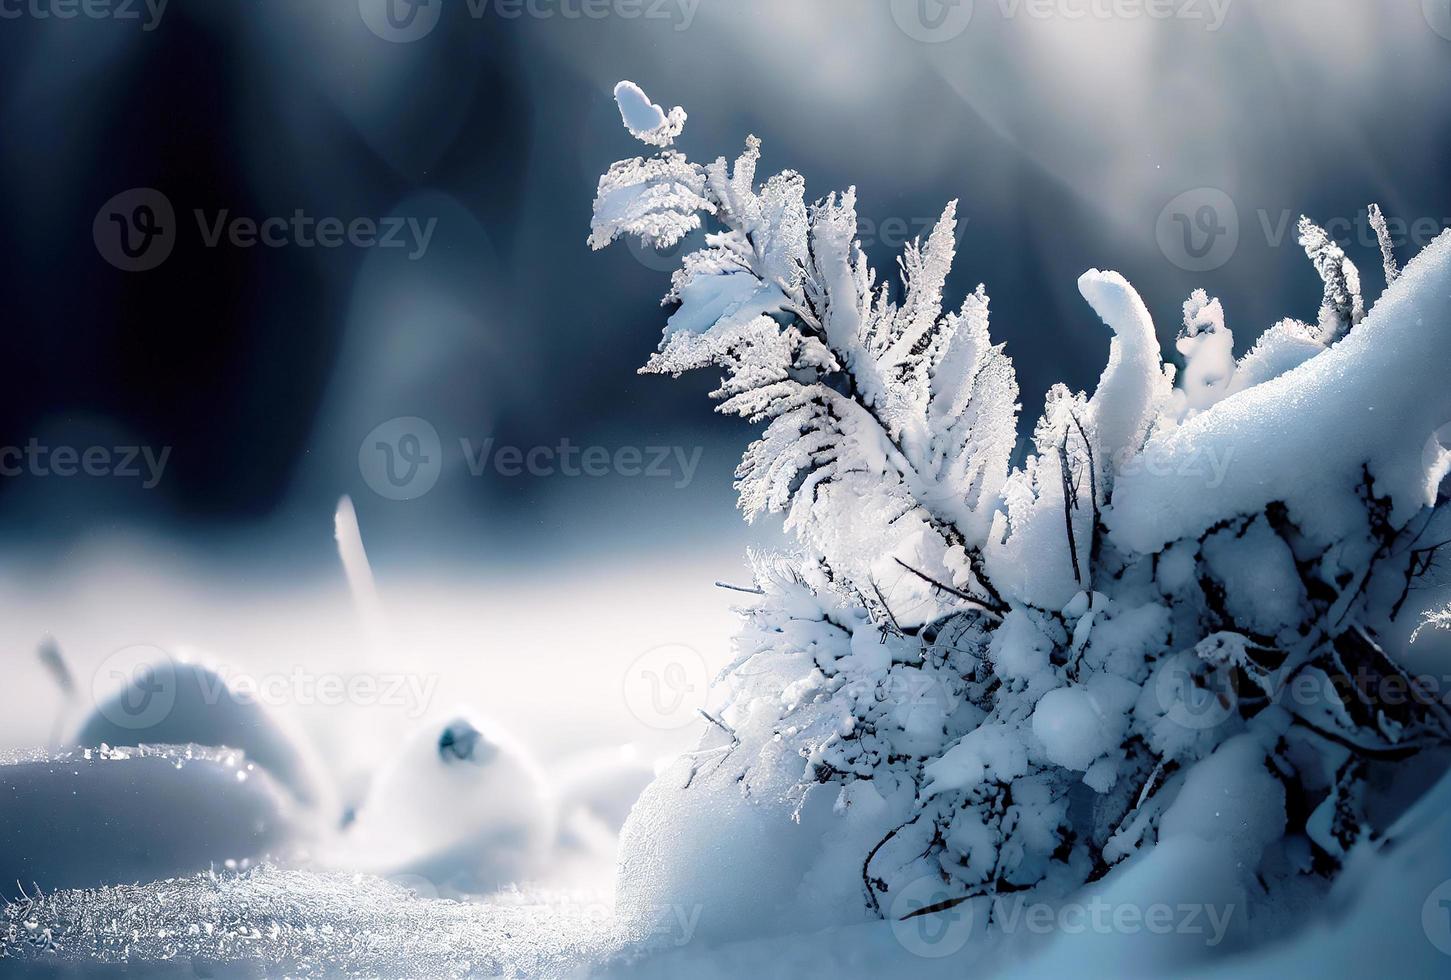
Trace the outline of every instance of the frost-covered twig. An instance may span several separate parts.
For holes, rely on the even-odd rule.
[[[1328,344],[1343,336],[1363,319],[1365,314],[1357,268],[1325,230],[1303,215],[1299,222],[1299,242],[1324,282],[1325,292],[1320,317],[1321,341]]]
[[[751,587],[739,586],[717,580],[714,585],[719,588],[727,590],[757,595],[764,595],[765,591],[757,587]]]
[[[1451,604],[1438,609],[1426,611],[1423,615],[1420,623],[1411,635],[1411,642],[1415,642],[1424,630],[1428,628],[1439,630],[1451,630]]]
[[[1394,247],[1383,212],[1378,204],[1373,203],[1368,206],[1369,221],[1374,231],[1382,258],[1385,281],[1387,287],[1395,283],[1400,273],[1395,254]]]

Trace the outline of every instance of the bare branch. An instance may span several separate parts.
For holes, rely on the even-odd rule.
[[[1090,562],[1096,561],[1100,551],[1100,537],[1099,530],[1101,517],[1098,500],[1098,491],[1096,479],[1096,462],[1093,447],[1081,422],[1076,413],[1070,415],[1083,442],[1087,456],[1092,503],[1093,521],[1090,554]]]
[[[1067,445],[1068,431],[1065,429],[1062,441],[1059,446],[1060,474],[1064,499],[1065,522],[1071,562],[1076,583],[1082,585],[1082,575],[1080,567],[1071,511],[1077,507],[1077,494],[1070,484]]]
[[[943,583],[897,558],[893,558],[897,564],[906,570],[939,590],[980,606],[982,610],[1000,618],[1003,610],[994,606],[991,600],[986,597],[958,589]]]

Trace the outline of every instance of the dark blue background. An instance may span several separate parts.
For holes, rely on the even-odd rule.
[[[857,183],[863,220],[922,228],[955,196],[965,223],[954,295],[986,282],[996,332],[1017,362],[1029,426],[1050,382],[1091,387],[1107,351],[1107,333],[1077,296],[1075,278],[1089,266],[1119,268],[1146,296],[1169,354],[1183,299],[1200,284],[1221,297],[1241,351],[1280,316],[1314,319],[1320,284],[1288,235],[1276,248],[1260,229],[1286,212],[1348,218],[1373,199],[1405,220],[1451,216],[1451,47],[1412,1],[1235,0],[1220,31],[1190,20],[1005,17],[996,0],[980,0],[969,28],[946,44],[921,44],[899,29],[887,2],[705,0],[690,20],[568,17],[564,0],[512,21],[449,1],[436,31],[412,44],[391,44],[368,31],[355,0],[172,0],[157,30],[109,20],[0,19],[0,366],[0,444],[144,444],[174,448],[163,484],[150,492],[118,479],[0,479],[0,529],[10,544],[63,558],[82,537],[135,526],[169,536],[325,535],[336,496],[349,492],[380,546],[421,560],[443,551],[530,555],[672,535],[714,540],[735,526],[729,477],[749,430],[709,411],[710,376],[677,382],[634,375],[658,337],[667,278],[623,246],[592,255],[585,244],[596,175],[639,148],[620,127],[609,91],[624,76],[692,115],[680,147],[698,160],[737,152],[748,131],[764,138],[763,175],[788,166],[807,174],[809,197]],[[370,495],[357,474],[358,441],[375,425],[399,414],[430,418],[448,445],[462,435],[517,445],[703,445],[701,472],[685,489],[664,481],[466,478],[459,461],[427,498],[395,503]],[[202,248],[191,212],[438,218],[429,254],[417,262],[381,251]],[[174,254],[155,271],[127,274],[104,263],[91,240],[92,219],[108,197],[137,185],[164,191],[184,226]],[[1159,252],[1154,225],[1166,201],[1202,185],[1227,190],[1240,217],[1241,245],[1221,269],[1187,274]],[[1381,288],[1377,257],[1354,244],[1370,296]],[[870,242],[879,269],[893,270],[894,242]]]

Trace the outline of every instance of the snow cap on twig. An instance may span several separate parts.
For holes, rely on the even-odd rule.
[[[650,145],[662,148],[670,147],[683,130],[688,115],[682,107],[677,106],[666,112],[658,104],[652,103],[643,90],[632,81],[624,80],[617,84],[614,90],[614,96],[624,124],[634,137]]]

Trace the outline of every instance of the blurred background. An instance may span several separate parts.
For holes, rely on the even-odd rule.
[[[113,682],[106,658],[141,644],[249,672],[401,670],[437,683],[423,703],[325,705],[288,695],[273,707],[307,730],[337,772],[362,771],[408,728],[466,701],[518,733],[548,767],[588,749],[629,745],[649,760],[689,745],[694,711],[664,716],[631,692],[655,675],[691,700],[728,656],[732,595],[712,583],[745,580],[745,546],[776,542],[775,529],[742,524],[729,482],[750,429],[711,414],[709,375],[673,381],[634,374],[656,342],[673,257],[585,246],[597,175],[641,148],[623,130],[610,90],[623,77],[691,115],[679,147],[696,160],[738,153],[747,132],[764,139],[763,172],[801,170],[812,198],[856,184],[865,246],[880,271],[956,197],[962,222],[953,296],[987,283],[995,332],[1017,363],[1028,427],[1052,381],[1090,387],[1104,364],[1109,337],[1075,290],[1085,268],[1117,268],[1145,295],[1169,354],[1186,296],[1198,286],[1221,298],[1240,353],[1282,316],[1314,320],[1322,287],[1293,240],[1301,211],[1329,227],[1361,267],[1368,297],[1382,287],[1364,205],[1379,201],[1402,241],[1402,262],[1451,221],[1451,128],[1437,125],[1451,104],[1451,0],[975,0],[152,0],[79,10],[48,0],[0,0],[0,364],[0,657],[0,748],[42,745]],[[376,580],[376,604],[350,590],[334,539],[334,509],[350,495]],[[68,703],[34,651],[50,633],[73,671],[77,695]]]

